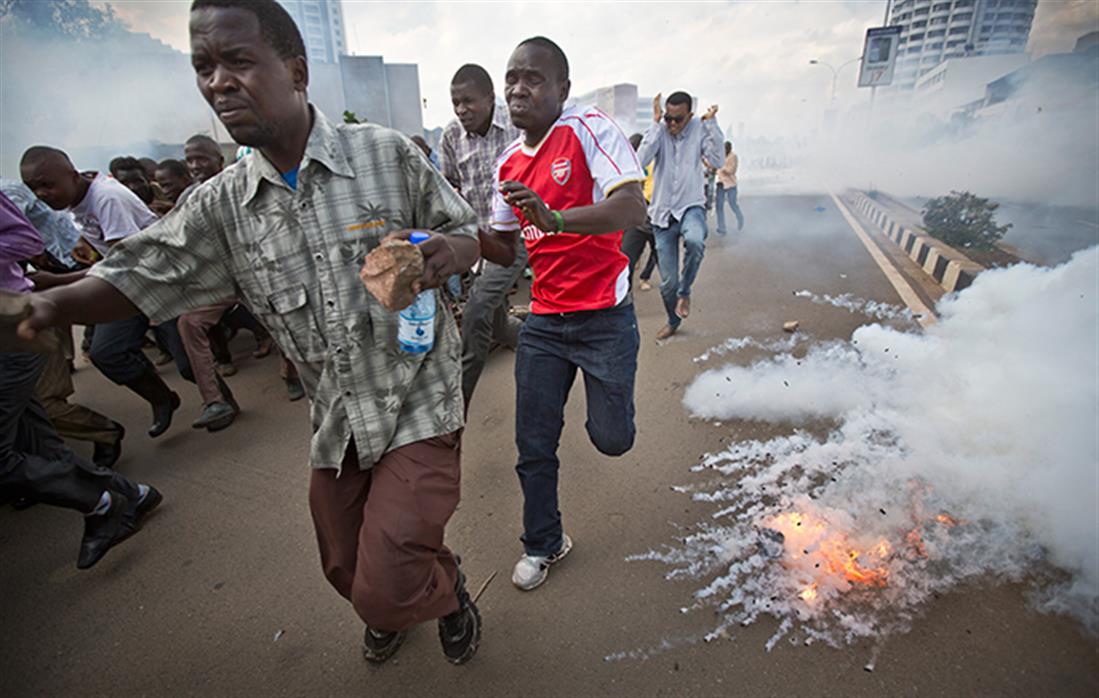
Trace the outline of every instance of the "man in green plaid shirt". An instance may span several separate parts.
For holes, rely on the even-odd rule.
[[[311,401],[312,425],[310,503],[325,575],[367,624],[362,650],[369,661],[386,661],[400,645],[407,627],[437,618],[445,657],[461,664],[474,655],[480,638],[480,617],[470,598],[455,557],[443,544],[445,526],[459,501],[459,446],[463,415],[459,335],[446,304],[439,303],[434,349],[423,355],[402,354],[396,339],[398,317],[368,294],[357,276],[365,255],[387,236],[407,237],[414,228],[433,233],[420,247],[425,257],[423,288],[438,288],[450,275],[468,270],[478,255],[476,214],[402,134],[378,126],[334,124],[307,102],[308,68],[301,36],[287,12],[273,0],[194,0],[191,11],[192,60],[200,90],[236,142],[254,148],[250,156],[201,185],[174,213],[120,244],[81,281],[33,296],[34,313],[19,329],[25,337],[48,325],[105,321],[143,312],[156,322],[231,296],[241,298],[256,313],[300,372]]]

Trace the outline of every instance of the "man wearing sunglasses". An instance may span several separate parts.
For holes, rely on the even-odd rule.
[[[661,282],[660,288],[668,318],[668,323],[657,332],[656,339],[663,340],[675,335],[680,324],[690,314],[690,291],[703,259],[705,239],[707,234],[702,161],[723,162],[722,134],[716,120],[717,105],[712,105],[702,117],[696,118],[692,111],[692,97],[683,91],[671,93],[662,111],[660,93],[653,100],[654,123],[645,134],[637,154],[644,166],[653,163],[654,189],[649,214],[656,241]],[[684,250],[682,273],[679,268],[679,242],[682,237]]]

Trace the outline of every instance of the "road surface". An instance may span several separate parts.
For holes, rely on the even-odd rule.
[[[1036,613],[1028,607],[1023,588],[986,581],[934,601],[908,634],[887,641],[872,674],[862,670],[874,648],[869,642],[841,650],[780,644],[769,654],[763,647],[775,628],[766,621],[741,630],[734,641],[689,644],[715,624],[710,612],[680,613],[699,583],[665,581],[663,566],[624,558],[673,541],[678,529],[709,517],[714,508],[669,490],[699,477],[688,470],[701,454],[721,448],[730,427],[689,419],[680,402],[685,388],[702,368],[691,359],[730,337],[781,338],[783,321],[797,319],[803,331],[819,339],[845,338],[868,318],[793,296],[795,290],[854,295],[899,305],[899,297],[826,195],[742,198],[748,225],[742,234],[711,241],[682,333],[661,346],[653,340],[664,316],[656,290],[636,296],[642,342],[636,395],[638,436],[634,450],[619,459],[603,457],[588,443],[583,427],[583,390],[574,387],[561,444],[563,520],[577,547],[540,589],[526,594],[510,586],[510,570],[520,552],[520,494],[514,470],[512,353],[494,353],[475,395],[463,447],[463,500],[449,527],[448,542],[460,553],[474,588],[495,571],[499,574],[481,599],[484,640],[476,660],[461,668],[444,662],[433,623],[416,628],[389,666],[368,667],[358,651],[363,625],[321,575],[307,505],[307,405],[286,402],[275,359],[241,359],[239,374],[230,380],[245,411],[233,427],[213,435],[188,428],[200,406],[195,389],[170,376],[185,402],[170,433],[155,441],[145,437],[146,407],[85,365],[76,373],[77,399],[124,422],[129,429],[121,470],[164,491],[166,502],[141,533],[112,551],[91,572],[74,569],[81,522],[74,513],[39,505],[26,511],[0,510],[0,643],[0,684],[3,695],[405,696],[914,695],[1095,695],[1099,689],[1096,641],[1068,619]],[[665,639],[688,642],[645,659],[603,661],[611,653],[656,647]],[[775,426],[738,425],[743,438],[760,438]]]

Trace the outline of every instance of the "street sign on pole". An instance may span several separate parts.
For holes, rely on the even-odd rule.
[[[871,87],[886,86],[892,84],[900,36],[902,29],[898,26],[869,28],[866,33],[864,48],[858,83],[858,87]]]

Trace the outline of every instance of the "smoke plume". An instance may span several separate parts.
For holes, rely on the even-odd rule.
[[[764,441],[741,441],[706,457],[695,469],[720,476],[720,487],[681,487],[699,501],[715,502],[719,510],[676,544],[636,557],[670,564],[669,578],[690,577],[704,581],[689,608],[716,604],[723,620],[709,637],[717,637],[767,614],[781,623],[769,646],[788,633],[792,640],[840,645],[862,637],[881,637],[906,629],[925,601],[966,581],[1025,580],[1033,583],[1038,608],[1072,615],[1093,632],[1099,629],[1099,524],[1097,517],[1099,388],[1097,287],[1099,248],[1090,248],[1055,269],[1023,265],[983,273],[970,288],[939,303],[940,322],[920,334],[871,323],[856,330],[850,341],[814,344],[800,360],[785,350],[749,366],[730,364],[703,372],[687,390],[683,403],[692,415],[706,419],[764,421],[794,425],[793,434]],[[731,340],[706,358],[760,345],[756,340]]]

